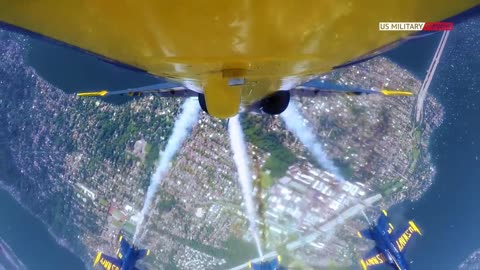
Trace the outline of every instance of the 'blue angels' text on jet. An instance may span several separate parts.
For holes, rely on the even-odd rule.
[[[100,252],[98,252],[94,262],[94,266],[100,264],[104,269],[111,270],[139,270],[135,266],[136,262],[144,257],[149,255],[150,251],[146,249],[137,249],[134,245],[130,245],[121,235],[119,241],[120,246],[116,253],[117,258],[110,257]]]
[[[407,245],[414,235],[421,235],[421,231],[413,221],[409,221],[407,229],[400,230],[396,230],[389,221],[386,210],[382,210],[382,213],[378,220],[377,225],[372,225],[367,229],[358,232],[358,237],[365,238],[375,241],[375,248],[366,254],[360,262],[362,266],[363,270],[372,269],[380,265],[387,264],[398,270],[408,270],[409,267],[404,255],[405,250]]]
[[[280,265],[281,261],[281,256],[276,256],[278,257],[274,259],[269,261],[263,261],[259,263],[255,263],[251,262],[248,264],[249,268],[249,269],[258,270],[277,270],[284,269],[283,267],[282,269]]]

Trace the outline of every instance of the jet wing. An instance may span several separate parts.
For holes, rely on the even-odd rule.
[[[382,265],[386,263],[387,263],[387,259],[385,258],[384,254],[381,253],[375,248],[370,251],[360,260],[360,264],[361,264],[363,270],[368,270],[377,268]]]
[[[422,235],[421,231],[413,221],[409,221],[408,223],[408,227],[404,230],[403,231],[399,231],[399,233],[395,234],[395,244],[399,251],[403,252],[414,235]]]
[[[95,260],[93,266],[95,266],[98,264],[102,266],[104,270],[120,270],[122,263],[123,262],[119,259],[108,256],[100,252],[98,252]]]
[[[302,84],[301,86],[291,90],[291,95],[302,96],[315,96],[324,94],[329,93],[340,93],[360,95],[363,94],[379,94],[387,96],[410,96],[414,94],[410,91],[402,90],[376,89],[368,89],[355,86],[350,86],[335,84],[335,83],[316,78],[307,82]]]
[[[162,83],[134,88],[125,89],[121,90],[115,90],[111,91],[107,90],[101,90],[90,92],[81,92],[77,93],[77,96],[84,97],[103,97],[115,95],[141,96],[148,94],[163,97],[182,97],[197,96],[197,93],[187,89],[179,84],[174,82],[167,81]]]
[[[374,239],[369,229],[363,229],[365,230],[357,231],[357,236],[360,238],[365,238],[370,240],[374,240]]]

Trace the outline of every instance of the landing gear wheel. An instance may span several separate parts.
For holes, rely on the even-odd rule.
[[[265,113],[272,115],[277,115],[282,113],[288,107],[290,99],[290,92],[288,91],[276,91],[276,92],[265,98],[261,101],[261,110]]]

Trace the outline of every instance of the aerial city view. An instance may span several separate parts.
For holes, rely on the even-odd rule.
[[[480,194],[480,125],[480,1],[471,0],[455,3],[445,0],[394,0],[390,5],[374,0],[361,7],[351,1],[299,1],[294,4],[267,0],[227,2],[216,0],[202,4],[189,0],[175,2],[140,0],[136,2],[76,1],[61,3],[48,1],[0,2],[0,270],[51,269],[164,270],[317,269],[480,270]]]

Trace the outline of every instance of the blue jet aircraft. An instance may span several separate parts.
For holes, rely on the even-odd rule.
[[[139,270],[135,266],[136,262],[144,257],[149,255],[150,251],[146,249],[137,249],[134,245],[130,245],[121,235],[119,239],[120,246],[116,253],[117,258],[110,257],[98,251],[96,258],[94,262],[94,266],[100,264],[104,269],[109,270]]]
[[[275,259],[258,263],[249,262],[249,269],[256,270],[279,270],[284,268],[280,268],[281,258],[281,256],[277,256]]]
[[[422,235],[420,230],[413,221],[408,221],[408,227],[404,230],[394,230],[393,226],[389,221],[386,210],[382,210],[382,213],[377,222],[377,225],[370,224],[370,228],[358,232],[358,237],[365,238],[375,241],[375,247],[363,257],[360,261],[363,270],[372,269],[383,264],[387,264],[398,270],[408,270],[409,267],[404,255],[406,246],[415,234]]]

